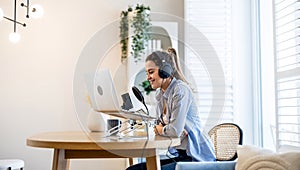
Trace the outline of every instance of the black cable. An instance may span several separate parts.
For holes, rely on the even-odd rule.
[[[149,131],[148,122],[145,121],[143,115],[142,117],[141,113],[138,112],[141,117],[142,121],[145,122],[146,126],[147,139],[143,147],[142,155],[141,158],[145,157],[144,156],[144,153],[146,149],[147,143],[148,145],[149,137]],[[170,143],[167,150],[166,156],[170,159],[176,163],[176,160],[175,160],[167,155],[167,153],[168,153],[171,146],[172,146],[172,142],[173,142],[171,137],[169,136],[165,136],[161,135],[158,133],[159,136],[168,137],[170,139]],[[146,102],[142,102],[144,105],[146,109],[148,117],[150,115],[149,112],[149,111],[145,103]],[[160,88],[162,91],[162,85],[164,80],[165,80],[164,77]],[[158,132],[157,128],[155,127],[157,126],[154,126],[156,131]],[[143,98],[142,101],[144,101]],[[143,164],[140,165],[143,166]],[[139,97],[141,97],[140,95]]]
[[[176,163],[176,160],[172,158],[168,155],[168,153],[172,145],[172,141],[173,142],[171,137],[167,135],[166,136],[159,134],[157,127],[155,125],[155,131],[156,129],[157,133],[158,136],[167,137],[170,139],[170,143],[167,149],[166,156],[167,157],[172,160],[172,161]],[[167,125],[164,121],[162,115],[161,113],[160,118],[160,120],[159,118],[157,124],[161,123],[164,127],[165,126]],[[163,79],[160,87],[160,88],[162,92],[162,86],[165,80],[166,82],[166,79],[165,78],[161,78]],[[169,116],[169,120],[170,122],[170,118]]]
[[[141,114],[142,113],[138,112],[142,120],[145,124],[146,128],[147,138],[145,143],[143,147],[141,158],[145,157],[144,156],[144,153],[149,140],[148,124],[148,122],[146,122],[144,118]],[[147,111],[147,115],[149,116],[149,112],[147,107],[145,103],[142,104],[144,104]],[[141,166],[143,166],[142,163]]]
[[[16,4],[16,0],[14,2],[14,33],[16,33],[16,17],[17,13]]]
[[[168,155],[169,152],[172,156],[172,152],[171,154],[169,151],[172,145],[173,141],[171,137],[167,135],[165,136],[158,133],[158,134],[156,135],[164,137],[168,137],[170,141],[170,143],[167,149],[167,151],[165,155],[167,157],[175,163],[177,163],[177,161],[173,158]],[[158,132],[157,128],[156,127],[155,125],[155,130]]]

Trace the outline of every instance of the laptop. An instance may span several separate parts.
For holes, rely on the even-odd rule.
[[[120,110],[120,107],[116,91],[112,77],[110,72],[109,69],[102,69],[93,74],[87,74],[85,77],[86,84],[90,99],[91,104],[94,110],[101,112],[115,112]]]
[[[128,93],[121,95],[123,100],[123,106],[120,105],[118,100],[116,91],[112,77],[108,69],[103,69],[93,74],[89,74],[85,76],[87,89],[90,97],[91,104],[94,110],[113,116],[135,120],[140,120],[155,119],[154,117],[150,117],[143,109],[134,109],[130,97]]]

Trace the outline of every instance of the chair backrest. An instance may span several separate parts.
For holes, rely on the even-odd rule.
[[[243,134],[242,130],[238,125],[231,123],[223,123],[213,127],[208,133],[213,143],[217,161],[231,161],[236,159],[237,157],[237,146],[242,144],[243,140]]]

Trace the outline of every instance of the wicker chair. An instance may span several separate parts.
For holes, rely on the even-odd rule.
[[[208,133],[213,143],[217,161],[231,161],[236,159],[237,157],[237,146],[242,144],[243,137],[243,133],[241,129],[238,125],[231,123],[223,123],[213,127]]]

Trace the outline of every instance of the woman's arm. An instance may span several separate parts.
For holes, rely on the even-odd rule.
[[[155,126],[154,129],[155,134],[158,135],[164,135],[162,134],[163,130],[163,126],[160,122],[160,124]]]

